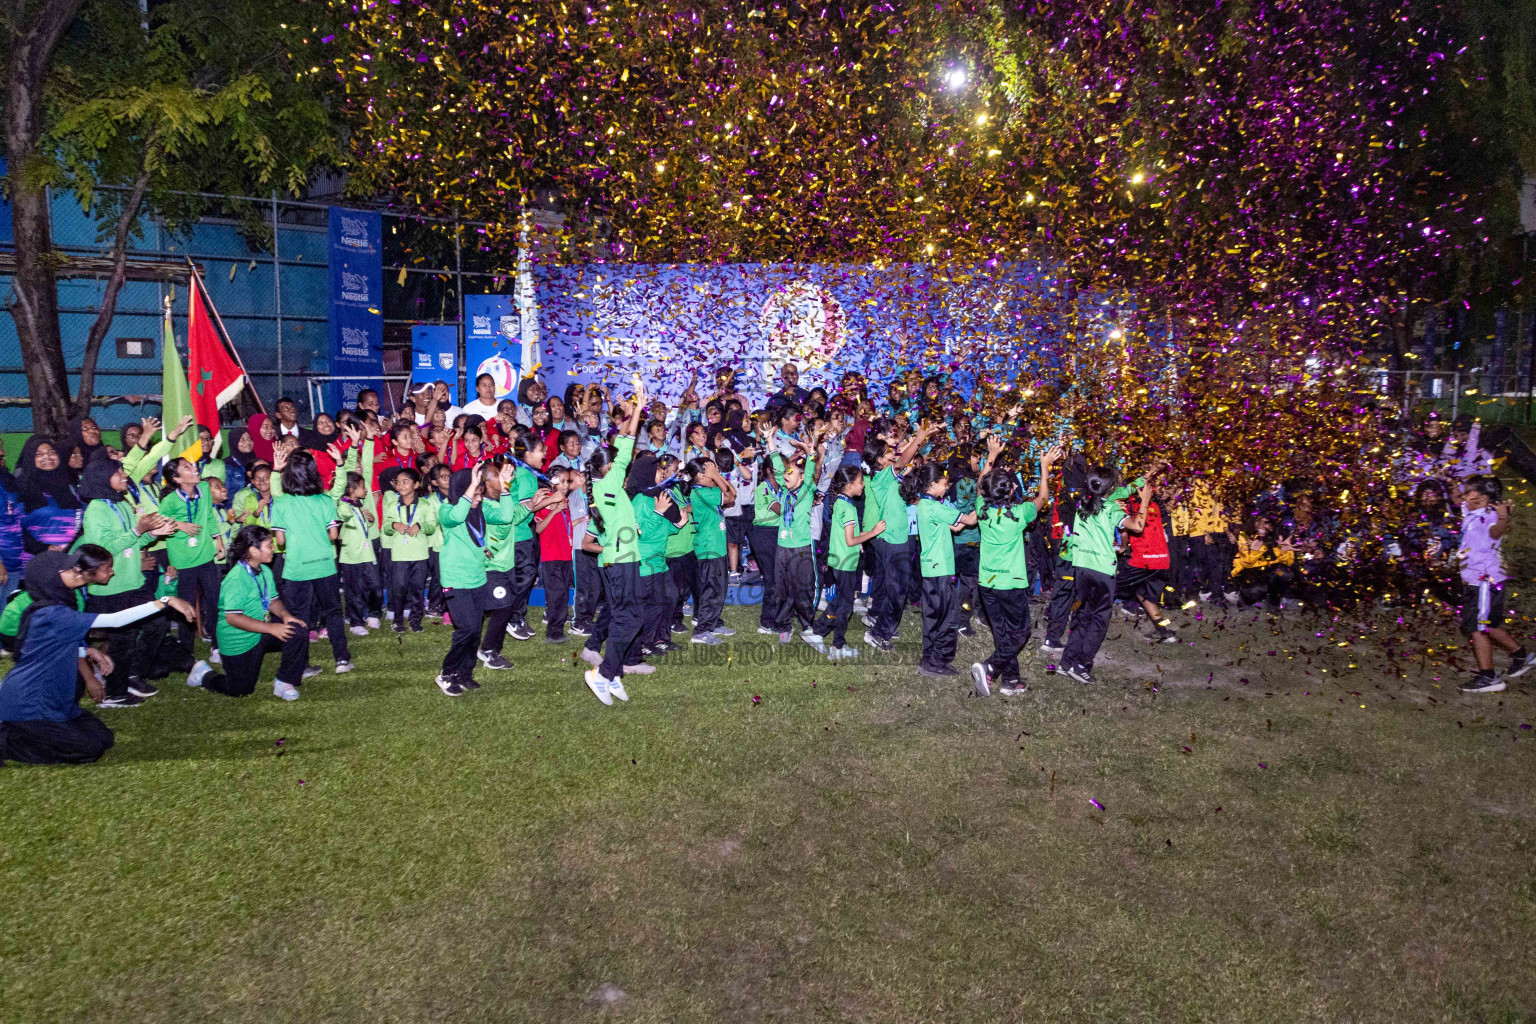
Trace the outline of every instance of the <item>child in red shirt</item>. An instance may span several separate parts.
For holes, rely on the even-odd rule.
[[[1148,637],[1152,642],[1177,643],[1178,638],[1161,611],[1158,600],[1168,587],[1167,571],[1170,565],[1170,553],[1161,507],[1152,495],[1152,486],[1148,486],[1125,502],[1127,516],[1124,526],[1129,554],[1129,561],[1119,566],[1116,578],[1116,598],[1122,601],[1138,600],[1153,622],[1153,631]]]
[[[567,494],[584,487],[585,482],[581,473],[564,467],[555,467],[549,471],[550,485],[559,500],[534,513],[534,527],[540,547],[540,575],[545,597],[544,617],[547,643],[565,643],[565,626],[568,619],[570,591],[574,581],[572,522]]]

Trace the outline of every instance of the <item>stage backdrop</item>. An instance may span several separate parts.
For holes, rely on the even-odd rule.
[[[457,354],[458,350],[458,326],[450,324],[444,325],[414,325],[411,330],[412,344],[412,388],[424,382],[443,380],[449,383],[450,395],[458,392]]]
[[[496,382],[496,399],[514,397],[519,382],[522,357],[521,323],[514,297],[503,295],[484,295],[466,294],[464,300],[466,393],[464,400],[475,398],[475,379],[482,373],[490,373]]]
[[[1010,379],[1027,368],[1057,366],[1065,327],[1054,280],[1031,263],[966,267],[734,264],[714,266],[648,265],[549,267],[535,270],[541,322],[542,365],[553,394],[570,382],[615,384],[625,390],[634,371],[661,385],[663,397],[674,401],[696,372],[701,400],[713,392],[715,367],[735,366],[741,389],[758,398],[779,387],[778,369],[792,357],[801,370],[801,386],[834,389],[839,376],[850,370],[864,373],[877,400],[889,378],[904,369],[947,373],[967,392],[982,372]]]
[[[332,411],[355,404],[357,393],[366,388],[381,389],[383,368],[383,323],[382,218],[378,212],[353,210],[332,206],[329,211],[329,373],[333,376],[362,377],[366,379],[331,382],[328,408]]]

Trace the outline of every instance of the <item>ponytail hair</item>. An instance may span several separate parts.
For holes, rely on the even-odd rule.
[[[880,470],[879,462],[886,455],[890,445],[872,430],[866,433],[866,440],[861,454],[865,473],[873,474]]]
[[[604,529],[603,519],[594,495],[594,482],[607,472],[614,458],[607,447],[599,447],[592,453],[586,464],[584,492],[587,501],[588,517],[599,532]]]
[[[114,560],[112,553],[97,544],[85,543],[75,550],[72,568],[79,570],[82,574],[94,572],[106,565],[112,564]]]
[[[830,492],[835,496],[843,494],[850,483],[863,476],[863,470],[860,466],[852,465],[842,465],[834,472],[829,485]]]
[[[931,485],[946,475],[942,466],[936,463],[929,462],[919,466],[901,479],[899,487],[900,496],[905,504],[910,505],[915,504]]]
[[[245,526],[238,531],[231,543],[229,561],[232,566],[245,561],[250,549],[254,547],[258,547],[273,537],[273,532],[266,527],[254,524]]]
[[[179,457],[168,460],[162,468],[161,473],[164,485],[168,487],[174,487],[176,477],[183,465],[193,465],[189,459]]]
[[[1023,498],[1018,480],[1015,474],[1003,469],[993,469],[981,477],[978,483],[978,491],[985,506],[999,508],[1012,518],[1012,508],[1022,502]]]
[[[680,467],[680,460],[668,451],[657,455],[655,460],[657,468],[664,474],[664,478],[678,476]],[[691,482],[685,479],[677,485],[680,492],[685,498],[691,490]],[[648,492],[659,493],[661,488],[660,483],[644,490]]]
[[[1089,468],[1086,472],[1083,489],[1084,495],[1078,505],[1077,514],[1084,517],[1092,517],[1104,508],[1105,498],[1117,485],[1118,476],[1114,470],[1104,465],[1097,465]]]
[[[292,453],[282,473],[282,483],[285,494],[295,496],[308,496],[321,494],[323,489],[321,478],[317,464],[313,456],[308,450],[300,449]]]
[[[716,464],[712,457],[706,455],[697,457],[691,460],[682,468],[681,473],[685,480],[687,489],[682,493],[689,494],[694,486],[697,486],[697,481],[705,472],[707,466]]]

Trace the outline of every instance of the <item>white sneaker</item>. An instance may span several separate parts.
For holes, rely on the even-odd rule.
[[[349,631],[353,636],[365,637],[369,635],[369,631],[367,627],[359,625],[351,626]]]
[[[220,653],[217,648],[213,648],[207,660],[210,665],[221,665],[222,661]]]
[[[991,692],[989,677],[986,666],[980,663],[973,663],[970,670],[976,692],[983,697],[990,696]]]
[[[824,653],[826,652],[826,648],[823,638],[819,635],[809,632],[800,633],[801,639],[818,651]]]
[[[1211,591],[1202,591],[1198,594],[1200,601],[1208,603],[1212,602],[1213,594]]]
[[[713,630],[714,635],[721,637],[730,637],[736,635],[736,631],[732,628],[727,626],[722,626]]]
[[[365,624],[367,629],[374,630],[381,628],[381,623],[379,618],[374,616],[370,616],[366,619]],[[391,614],[391,618],[393,618],[392,613]]]
[[[299,699],[300,694],[297,688],[280,680],[274,680],[273,695],[287,701],[293,701]]]
[[[642,662],[634,665],[627,665],[623,667],[623,673],[630,674],[644,675],[653,674],[656,670],[655,666],[648,663]]]
[[[1223,595],[1228,603],[1233,604],[1239,604],[1242,596],[1236,591],[1228,591]]]
[[[580,658],[594,667],[600,666],[603,659],[602,654],[584,646],[580,652]]]
[[[608,680],[604,679],[596,668],[590,668],[584,674],[584,678],[587,685],[600,702],[606,706],[612,706],[613,698],[610,692],[610,685]]]
[[[309,665],[302,671],[301,680],[305,680],[321,675],[323,670],[317,666]]]
[[[829,660],[835,661],[846,660],[857,657],[859,653],[858,649],[850,647],[846,646],[835,648],[831,648],[828,652]]]
[[[629,696],[623,684],[622,678],[608,679],[608,689],[611,696],[624,702],[628,702]]]
[[[757,629],[758,634],[778,636],[778,631],[769,627],[763,626],[760,625]]]
[[[1038,649],[1044,654],[1051,657],[1060,657],[1064,652],[1064,646],[1055,646],[1043,643]]]
[[[870,613],[866,612],[859,615],[860,621],[868,628],[873,628],[875,625],[875,621],[873,617]]]
[[[349,673],[353,671],[354,667],[353,663],[349,659],[335,664],[334,672],[339,675]]]
[[[806,629],[799,635],[808,642],[814,644],[824,642],[824,637],[816,632],[812,629]]]
[[[212,671],[212,667],[207,661],[199,660],[188,674],[186,683],[188,687],[201,687],[204,677]]]

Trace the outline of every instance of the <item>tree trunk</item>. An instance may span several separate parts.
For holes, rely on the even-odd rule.
[[[14,298],[10,306],[28,379],[35,431],[52,434],[61,432],[71,408],[67,373],[60,334],[53,247],[46,189],[29,184],[30,172],[38,159],[42,125],[43,92],[49,61],[63,33],[73,20],[84,0],[49,0],[27,19],[25,0],[6,0],[5,13],[11,32],[5,103],[5,139],[10,185],[16,266],[12,287]]]
[[[146,145],[139,173],[128,196],[123,201],[115,228],[112,265],[97,317],[89,330],[79,373],[78,389],[73,408],[75,417],[88,417],[94,392],[94,381],[100,349],[114,319],[117,300],[126,279],[126,250],[131,230],[140,210],[150,182],[149,161],[156,142],[152,137]]]

